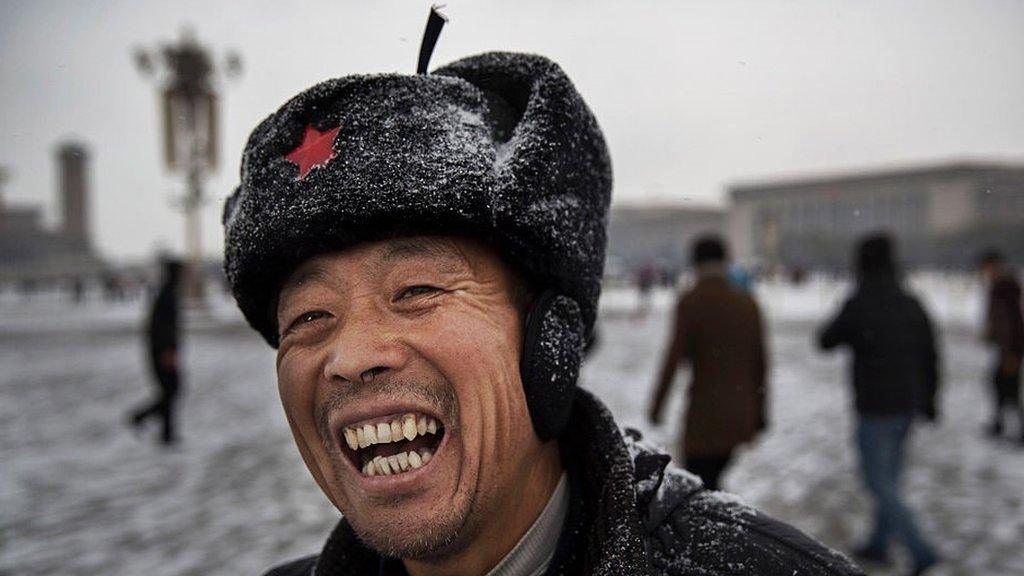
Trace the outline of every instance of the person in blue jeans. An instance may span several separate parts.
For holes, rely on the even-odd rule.
[[[853,554],[861,561],[888,563],[890,542],[899,539],[909,550],[915,563],[908,574],[920,575],[939,562],[938,555],[916,526],[912,513],[903,500],[900,487],[906,443],[917,415],[934,422],[938,419],[936,399],[939,382],[939,359],[931,321],[918,300],[904,290],[900,282],[892,241],[887,235],[876,234],[862,240],[855,251],[857,287],[838,313],[819,333],[819,344],[824,351],[847,345],[853,352],[852,377],[857,416],[856,440],[864,482],[875,502],[874,526],[871,535]]]

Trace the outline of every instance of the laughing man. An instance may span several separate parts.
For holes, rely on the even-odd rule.
[[[430,74],[352,76],[324,82],[296,96],[254,130],[243,154],[240,185],[225,206],[226,268],[236,299],[249,322],[277,351],[279,392],[299,451],[316,482],[343,515],[320,554],[274,568],[272,575],[413,575],[668,574],[792,575],[859,574],[848,562],[791,528],[701,488],[698,479],[669,465],[669,457],[642,444],[637,433],[622,434],[602,402],[575,386],[583,349],[594,327],[605,249],[605,224],[612,183],[609,157],[599,125],[561,68],[543,57],[495,52],[454,62]]]

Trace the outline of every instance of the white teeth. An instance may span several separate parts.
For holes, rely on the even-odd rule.
[[[373,424],[366,424],[345,428],[343,434],[345,444],[354,451],[361,450],[372,445],[414,440],[418,436],[429,434],[437,434],[441,425],[434,417],[410,413],[389,422],[380,422]],[[433,456],[429,448],[421,448],[418,453],[402,453],[400,458],[392,461],[388,458],[381,458],[387,468],[382,468],[376,458],[369,468],[364,467],[364,474],[368,468],[372,475],[395,473],[422,466]],[[414,464],[410,454],[415,454],[419,464]]]
[[[376,432],[376,428],[373,426],[368,424],[363,426],[364,437],[365,435],[368,445],[372,445],[378,443]]]
[[[402,426],[402,434],[406,440],[412,440],[418,435],[415,415],[407,414],[404,418]]]
[[[419,468],[423,465],[423,461],[418,453],[414,451],[409,451],[407,458],[410,465],[413,469]]]
[[[432,459],[432,452],[426,448],[422,448],[418,451],[403,452],[390,456],[378,456],[364,465],[362,472],[365,476],[388,475],[400,474],[407,471],[420,468],[427,464]]]
[[[355,450],[359,447],[358,437],[356,432],[350,428],[346,428],[344,432],[345,439],[350,449]]]

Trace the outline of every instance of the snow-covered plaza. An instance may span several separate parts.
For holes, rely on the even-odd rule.
[[[151,394],[140,332],[144,311],[142,303],[73,305],[53,296],[26,301],[4,293],[0,305],[0,574],[209,575],[257,574],[275,562],[316,551],[338,516],[310,478],[294,447],[276,392],[273,351],[245,326],[228,301],[217,300],[210,315],[191,323],[185,340],[186,393],[181,412],[184,443],[170,451],[156,448],[152,437],[137,438],[125,424],[125,414]],[[948,561],[934,575],[990,576],[1024,574],[1024,446],[985,439],[980,431],[990,409],[985,381],[991,359],[977,337],[981,289],[970,279],[923,277],[912,283],[941,327],[944,372],[940,424],[919,426],[913,438],[905,488],[921,523]],[[793,524],[837,549],[847,550],[866,532],[870,505],[859,483],[852,451],[850,401],[843,354],[822,355],[814,349],[813,332],[843,297],[845,286],[818,279],[798,287],[761,285],[757,293],[769,321],[772,355],[771,424],[767,434],[741,454],[723,484],[747,502]],[[636,315],[636,294],[626,289],[608,289],[602,304],[599,346],[585,366],[581,383],[607,402],[622,426],[636,427],[662,446],[675,447],[686,375],[680,377],[665,426],[652,430],[643,417],[668,328],[666,317],[673,294],[660,291],[646,316]]]

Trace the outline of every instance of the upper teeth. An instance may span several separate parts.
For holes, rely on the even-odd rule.
[[[418,435],[433,434],[437,432],[438,426],[436,419],[425,415],[407,414],[401,418],[390,421],[382,421],[375,424],[366,424],[345,428],[344,433],[345,441],[352,450],[362,449],[375,444],[381,444],[415,439]]]

